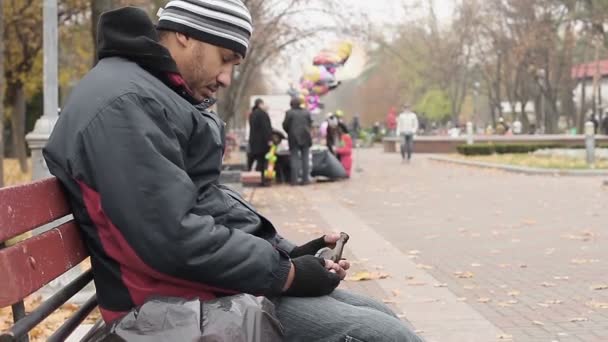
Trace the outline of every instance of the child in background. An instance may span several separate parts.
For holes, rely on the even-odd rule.
[[[343,125],[338,125],[338,129],[340,140],[338,145],[335,149],[336,154],[338,155],[341,163],[346,171],[348,178],[351,174],[352,164],[352,149],[353,145],[351,136],[347,132],[347,131]]]

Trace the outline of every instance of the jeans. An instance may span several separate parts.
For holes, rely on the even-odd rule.
[[[310,148],[302,146],[290,146],[290,155],[291,177],[291,184],[297,184],[300,173],[301,171],[302,179],[302,183],[306,184],[310,182],[309,160],[309,156]]]
[[[402,144],[401,145],[401,151],[402,159],[405,159],[407,153],[407,159],[410,160],[413,150],[413,134],[402,134],[402,136],[404,140]]]
[[[283,326],[285,333],[285,341],[293,342],[304,341],[343,342],[418,342],[423,340],[417,336],[385,305],[364,296],[338,289],[327,296],[307,298],[293,297],[281,297],[273,300],[278,318]]]

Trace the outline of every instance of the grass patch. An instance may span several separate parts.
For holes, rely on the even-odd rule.
[[[455,158],[471,161],[475,161],[499,164],[547,169],[574,170],[581,170],[590,169],[587,165],[585,159],[578,159],[562,157],[547,157],[537,156],[530,154],[493,154],[495,155],[479,156],[470,156],[454,155]],[[596,160],[595,169],[608,169],[608,160]]]

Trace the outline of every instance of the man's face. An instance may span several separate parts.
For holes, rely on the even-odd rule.
[[[189,88],[191,89],[196,100],[201,101],[207,98],[214,98],[219,88],[230,86],[233,70],[236,65],[240,64],[243,58],[239,55],[231,50],[195,40],[190,38],[189,43],[186,48],[184,62],[180,67],[180,71]]]

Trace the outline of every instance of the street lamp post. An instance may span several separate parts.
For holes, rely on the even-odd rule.
[[[45,178],[51,176],[42,155],[42,150],[49,138],[55,124],[58,118],[58,36],[57,32],[58,26],[58,13],[57,0],[44,0],[43,7],[43,61],[44,111],[43,116],[37,120],[33,131],[28,134],[26,138],[32,154],[32,178],[35,180]]]

